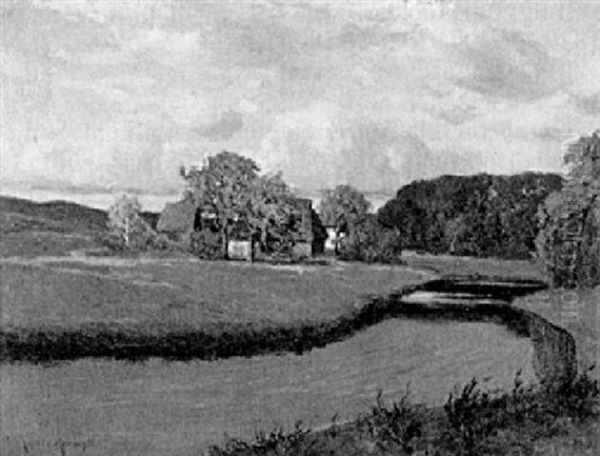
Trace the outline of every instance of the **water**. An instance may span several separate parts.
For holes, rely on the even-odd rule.
[[[335,413],[341,421],[353,418],[373,405],[378,389],[383,389],[385,399],[400,398],[409,382],[413,398],[432,404],[441,404],[455,385],[465,383],[473,376],[492,377],[487,387],[510,387],[516,371],[522,369],[526,380],[534,378],[531,367],[532,347],[528,339],[518,338],[500,325],[476,322],[442,322],[392,319],[372,327],[344,341],[301,355],[265,356],[214,361],[172,362],[157,359],[138,363],[96,359],[85,359],[48,366],[25,364],[0,365],[2,417],[1,455],[21,454],[25,445],[29,454],[61,454],[61,446],[67,455],[196,455],[211,444],[222,442],[224,434],[247,438],[259,429],[269,430],[278,424],[290,429],[297,419],[312,427],[326,426]]]

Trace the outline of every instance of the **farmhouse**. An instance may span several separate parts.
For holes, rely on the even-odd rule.
[[[190,235],[193,231],[200,228],[200,218],[198,209],[191,200],[183,199],[185,200],[166,204],[161,214],[157,223],[157,231],[164,233],[172,237],[180,239]]]
[[[172,203],[167,203],[160,216],[157,226],[157,230],[175,239],[183,240],[188,237],[192,232],[201,229],[202,225],[210,224],[212,217],[208,214],[202,214],[198,208],[188,199]],[[309,257],[323,252],[325,240],[327,235],[319,220],[318,216],[312,207],[312,200],[305,198],[294,198],[293,203],[296,208],[299,230],[294,235],[294,254],[301,257]],[[251,241],[248,235],[241,235],[242,230],[237,230],[239,235],[229,241],[228,252],[231,258],[247,258],[252,255],[250,246]]]
[[[337,253],[339,246],[340,241],[345,237],[345,233],[341,233],[337,234],[335,226],[331,225],[325,225],[326,234],[326,238],[324,242],[324,252]]]
[[[300,220],[300,229],[295,238],[294,253],[301,257],[310,257],[316,254],[323,253],[326,234],[323,229],[318,218],[312,207],[312,200],[307,198],[297,198],[293,201],[297,209]]]

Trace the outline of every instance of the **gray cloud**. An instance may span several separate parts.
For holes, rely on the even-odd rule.
[[[527,38],[523,35],[516,32],[504,31],[497,31],[493,36],[459,50],[462,59],[468,64],[473,72],[467,77],[458,78],[457,84],[462,87],[486,95],[521,102],[536,100],[549,95],[556,91],[562,83],[562,72],[558,64],[549,55],[540,43]]]
[[[350,145],[340,151],[341,159],[339,164],[341,180],[365,190],[381,190],[388,191],[395,190],[399,180],[398,172],[393,167],[387,150],[397,144],[397,134],[389,128],[372,122],[361,124],[353,126],[350,135]]]
[[[534,132],[534,136],[539,139],[543,141],[552,142],[563,142],[566,136],[570,135],[562,129],[555,127],[546,127]]]
[[[416,134],[405,131],[399,131],[393,126],[367,122],[362,124],[352,126],[350,145],[340,151],[341,160],[339,166],[340,179],[365,190],[389,192],[396,191],[399,187],[415,180],[434,177],[444,174],[463,174],[473,172],[482,165],[481,155],[465,152],[460,153],[452,150],[434,151]]]
[[[440,110],[437,115],[448,123],[455,126],[461,125],[468,121],[473,119],[477,117],[477,110],[474,106],[468,105],[470,106],[454,106],[450,108]]]
[[[212,141],[217,141],[230,139],[233,135],[242,129],[243,125],[243,118],[240,113],[232,110],[230,110],[223,113],[219,119],[213,123],[204,126],[195,130],[201,135]]]
[[[587,96],[579,96],[575,95],[571,97],[576,107],[582,112],[588,114],[592,116],[600,116],[600,92],[595,92],[597,93]]]

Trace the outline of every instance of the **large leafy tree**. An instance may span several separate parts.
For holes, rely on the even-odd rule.
[[[280,174],[270,176],[261,176],[256,179],[251,189],[249,209],[247,213],[247,221],[252,233],[258,233],[262,248],[266,249],[269,240],[275,240],[278,245],[286,245],[292,242],[293,233],[297,230],[294,223],[295,208],[293,195]]]
[[[205,164],[200,168],[194,167],[181,169],[181,174],[187,185],[187,192],[186,197],[190,198],[199,209],[204,213],[214,217],[221,239],[223,257],[227,257],[227,243],[232,234],[234,227],[248,223],[253,206],[252,199],[258,177],[259,168],[253,160],[228,151],[222,151],[221,153],[208,157]]]
[[[231,152],[224,151],[216,155],[210,156],[201,168],[182,169],[181,173],[187,184],[187,198],[191,199],[201,212],[208,216],[213,217],[221,239],[222,257],[227,258],[227,243],[234,233],[246,232],[252,236],[257,235],[265,248],[269,240],[276,240],[280,245],[291,241],[295,227],[293,223],[295,209],[293,195],[280,174],[272,175],[260,175],[258,166],[253,160]]]
[[[335,231],[336,238],[339,238],[342,233],[349,234],[354,226],[358,225],[366,216],[370,208],[370,204],[363,194],[355,188],[349,185],[337,185],[333,190],[328,190],[324,191],[320,206],[321,217],[323,222],[326,226],[332,226]]]
[[[561,191],[549,196],[539,210],[540,230],[536,240],[537,253],[552,279],[555,285],[567,287],[600,285],[600,129],[590,136],[583,136],[569,147],[564,157],[564,163],[567,169],[566,182]]]

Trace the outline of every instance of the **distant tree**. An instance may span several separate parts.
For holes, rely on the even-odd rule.
[[[152,240],[153,236],[153,232],[150,226],[141,216],[141,206],[137,198],[133,196],[123,195],[117,199],[113,205],[111,205],[108,211],[108,228],[110,236],[113,238],[115,247],[132,250],[146,248]]]
[[[443,176],[430,180],[416,181],[399,189],[396,197],[386,203],[378,212],[378,219],[383,226],[399,230],[404,247],[434,253],[450,253],[459,255],[490,256],[509,258],[529,258],[534,250],[534,241],[538,231],[535,215],[539,205],[553,191],[560,189],[562,182],[561,177],[554,174],[524,173],[511,176],[497,176],[486,174],[470,176]]]
[[[377,220],[374,215],[369,215],[353,226],[348,236],[344,237],[340,242],[340,258],[345,260],[360,261],[371,263],[400,263],[402,250],[401,239],[398,230],[384,228]]]
[[[187,184],[187,195],[200,209],[204,213],[208,213],[214,216],[221,240],[222,256],[227,259],[227,243],[235,226],[247,224],[251,218],[250,213],[252,209],[252,196],[255,189],[259,168],[253,160],[228,151],[224,151],[216,155],[208,157],[207,162],[199,170],[196,166],[189,169],[182,168],[180,172]]]
[[[554,285],[567,287],[600,285],[600,129],[588,137],[584,136],[569,147],[564,157],[564,163],[567,168],[566,182],[561,191],[549,196],[539,210],[540,231],[536,239],[537,254],[553,281]]]
[[[321,218],[324,225],[334,227],[336,238],[337,241],[342,233],[347,234],[351,232],[352,228],[364,220],[370,208],[370,204],[362,193],[355,188],[349,185],[339,185],[332,190],[328,190],[324,191],[320,206]]]

